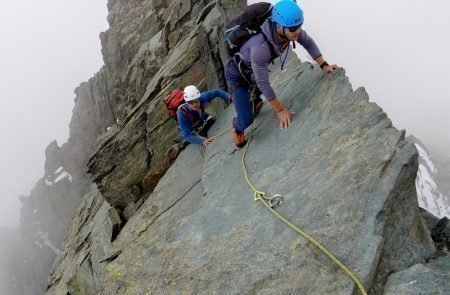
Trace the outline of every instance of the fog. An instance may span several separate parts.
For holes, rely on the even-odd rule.
[[[67,139],[74,96],[73,91],[79,84],[92,76],[102,65],[99,33],[107,29],[106,14],[106,0],[97,1],[81,0],[51,0],[39,1],[24,0],[3,2],[0,14],[1,39],[0,54],[0,87],[1,91],[0,128],[2,139],[0,147],[1,166],[0,171],[1,184],[0,189],[4,210],[0,217],[0,226],[18,226],[20,204],[18,200],[19,195],[28,195],[35,183],[43,174],[45,147],[55,138],[61,146]],[[348,0],[335,1],[315,0],[304,0],[301,4],[305,12],[305,29],[317,42],[327,61],[344,67],[354,88],[364,86],[368,92],[371,100],[377,102],[391,118],[395,126],[417,136],[437,155],[443,158],[450,154],[450,118],[447,114],[450,102],[450,88],[448,68],[450,64],[450,0],[419,1],[415,0],[376,1]]]
[[[382,0],[378,1],[356,0],[327,1],[322,0],[304,0],[299,2],[305,13],[304,29],[311,35],[319,46],[326,60],[344,67],[354,89],[363,85],[373,101],[383,108],[398,129],[403,129],[421,139],[441,162],[450,155],[450,117],[448,113],[450,109],[450,74],[448,70],[450,62],[450,0],[441,0],[422,1],[416,0]],[[251,3],[260,1],[248,1]]]
[[[1,254],[2,264],[8,266],[0,269],[0,288],[10,286],[11,273],[20,273],[25,264],[16,264],[22,257],[20,246],[28,246],[20,240],[18,230],[9,230],[1,227],[18,227],[21,207],[19,196],[29,194],[34,185],[44,174],[44,152],[47,145],[56,139],[60,145],[67,141],[75,95],[73,91],[81,82],[86,81],[103,65],[99,33],[106,30],[107,0],[40,0],[4,1],[0,12],[0,88],[1,92],[0,125],[1,142],[0,149],[0,193],[2,200],[2,213],[0,217]],[[427,2],[415,0],[383,0],[379,1],[357,0],[328,1],[322,0],[299,0],[305,12],[304,28],[316,40],[326,60],[344,67],[354,88],[364,86],[370,95],[370,99],[380,105],[393,121],[396,127],[420,138],[441,162],[450,155],[450,118],[447,114],[450,102],[450,88],[448,68],[450,64],[450,0],[432,0]]]
[[[79,84],[92,76],[103,65],[99,33],[106,30],[108,26],[106,19],[107,13],[106,0],[97,1],[87,0],[47,0],[41,1],[23,0],[21,1],[4,1],[0,10],[0,87],[1,91],[0,126],[1,141],[0,150],[0,192],[3,208],[0,218],[0,226],[18,226],[20,205],[18,199],[19,195],[28,195],[37,180],[44,175],[45,148],[55,138],[60,145],[67,141],[69,132],[68,128],[74,104],[74,90]]]

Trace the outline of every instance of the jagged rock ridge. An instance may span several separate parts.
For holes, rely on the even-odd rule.
[[[68,141],[60,146],[54,141],[49,144],[45,151],[46,159],[44,169],[45,173],[43,177],[39,179],[29,195],[20,197],[22,204],[19,231],[21,236],[17,241],[17,248],[12,276],[18,279],[10,291],[19,294],[41,294],[45,290],[47,274],[57,254],[61,250],[60,245],[66,233],[68,227],[84,195],[89,189],[90,180],[87,174],[86,164],[89,157],[93,152],[98,138],[107,128],[115,123],[114,106],[108,96],[108,75],[104,68],[87,82],[82,83],[75,91],[75,105],[70,123],[70,132]]]
[[[20,197],[23,204],[21,212],[20,238],[17,242],[18,254],[11,264],[12,276],[17,278],[18,283],[13,288],[17,294],[41,294],[45,287],[47,274],[56,254],[60,249],[60,245],[70,221],[83,196],[90,188],[90,178],[87,174],[86,162],[98,145],[106,140],[108,135],[107,130],[115,132],[145,92],[148,82],[156,71],[160,68],[167,53],[188,30],[177,30],[189,20],[191,15],[197,15],[211,1],[143,1],[128,3],[121,1],[108,1],[110,29],[100,35],[105,66],[89,81],[81,84],[75,91],[76,96],[72,119],[70,123],[70,135],[68,141],[61,146],[54,142],[49,145],[46,152],[45,175],[38,182],[29,195]],[[222,1],[227,13],[235,14],[244,3]],[[163,18],[169,20],[164,24],[159,21]],[[158,152],[158,146],[151,150]],[[169,130],[174,126],[169,124]],[[172,9],[166,10],[169,5]]]
[[[251,192],[243,180],[240,168],[241,151],[237,153],[228,136],[222,136],[203,154],[193,145],[186,149],[154,189],[147,191],[143,184],[147,172],[164,157],[164,152],[176,135],[173,124],[166,120],[161,100],[167,90],[191,82],[205,87],[216,87],[223,83],[221,76],[201,74],[220,70],[224,60],[216,45],[223,31],[223,8],[213,1],[200,12],[202,22],[182,18],[179,24],[190,31],[182,35],[163,60],[165,66],[156,71],[139,102],[132,108],[118,129],[112,131],[90,160],[89,165],[98,189],[94,186],[84,200],[66,238],[65,252],[60,254],[54,265],[47,293],[114,293],[177,292],[204,293],[219,292],[242,293],[283,293],[322,292],[348,294],[355,291],[355,285],[323,255],[253,202]],[[279,94],[297,113],[293,126],[282,132],[276,128],[276,116],[269,110],[263,110],[256,122],[255,137],[248,160],[252,178],[257,186],[267,191],[284,193],[286,202],[279,210],[318,239],[355,272],[366,287],[376,293],[381,293],[390,274],[426,261],[436,252],[429,233],[424,226],[418,210],[414,181],[418,166],[417,150],[404,140],[404,133],[395,129],[383,111],[371,102],[363,89],[353,91],[343,71],[326,75],[316,67],[290,59],[290,69],[274,76],[273,82]],[[113,243],[112,212],[123,214],[130,206],[135,208]],[[212,132],[227,128],[234,111],[229,107],[219,118]]]
[[[245,1],[148,1],[130,2],[110,0],[108,4],[110,29],[101,35],[105,67],[100,71],[102,78],[90,80],[85,95],[77,95],[77,99],[86,102],[86,108],[74,113],[71,135],[67,146],[73,153],[65,154],[75,165],[61,165],[71,177],[64,178],[66,183],[86,178],[84,171],[87,158],[97,149],[89,164],[96,185],[89,187],[87,180],[80,191],[87,192],[69,229],[66,239],[54,265],[47,289],[48,294],[76,294],[141,292],[166,288],[176,291],[183,286],[189,291],[207,292],[206,282],[215,276],[226,279],[210,285],[211,290],[250,290],[270,293],[311,288],[289,278],[279,279],[286,269],[308,273],[312,282],[329,281],[328,289],[348,293],[355,287],[340,273],[330,276],[335,267],[303,241],[275,223],[267,230],[256,224],[266,223],[268,217],[251,202],[242,207],[242,197],[222,203],[221,193],[243,192],[247,189],[241,185],[210,187],[222,175],[216,171],[233,171],[232,180],[239,179],[237,156],[229,155],[230,142],[218,141],[214,146],[223,148],[208,150],[205,162],[196,149],[189,147],[152,193],[155,186],[144,181],[163,165],[163,173],[171,163],[165,163],[165,153],[176,136],[175,126],[166,116],[160,100],[169,89],[193,83],[204,89],[223,86],[223,54],[221,46],[224,20],[236,14]],[[299,146],[297,151],[302,157],[306,151],[317,161],[309,169],[308,177],[276,179],[288,171],[310,166],[304,159],[277,166],[272,154],[280,148],[271,146],[270,139],[280,142],[280,134],[272,133],[262,136],[263,130],[273,130],[274,117],[263,113],[256,132],[257,154],[271,153],[251,163],[250,168],[267,166],[255,175],[263,183],[271,182],[293,189],[285,195],[301,201],[306,197],[314,207],[299,208],[300,202],[290,202],[284,211],[303,213],[293,219],[304,224],[328,244],[344,238],[337,235],[343,230],[332,231],[333,225],[356,218],[359,230],[376,225],[376,235],[360,236],[358,241],[364,240],[365,256],[373,265],[360,267],[346,246],[336,251],[361,277],[365,285],[378,292],[382,289],[388,273],[405,268],[430,256],[433,251],[429,235],[421,224],[410,180],[417,166],[414,149],[403,142],[403,135],[393,128],[383,112],[373,104],[366,104],[367,97],[363,90],[352,91],[343,73],[336,75],[336,82],[316,76],[322,72],[296,66],[293,72],[286,72],[289,77],[302,73],[294,79],[301,84],[286,90],[290,80],[285,77],[275,82],[280,94],[298,108],[298,120],[309,119],[285,133],[297,131],[284,149],[286,154],[295,153],[291,147]],[[315,179],[322,179],[330,173],[327,161],[334,160],[325,151],[335,156],[335,173],[345,171],[336,179],[348,181],[353,176],[345,169],[363,159],[353,155],[347,145],[355,146],[366,152],[367,144],[357,144],[367,130],[379,130],[380,125],[389,131],[379,133],[389,138],[379,153],[385,148],[397,151],[380,159],[380,153],[371,154],[372,164],[358,170],[352,188],[381,168],[379,183],[386,184],[379,201],[386,197],[388,201],[380,212],[380,202],[359,214],[352,211],[362,207],[340,201],[327,208],[333,186],[326,185],[325,199],[314,198]],[[250,235],[243,243],[250,249],[262,239],[273,239],[263,257],[277,262],[272,266],[265,265],[265,271],[276,268],[270,275],[260,272],[260,281],[238,285],[247,277],[235,279],[239,266],[259,267],[261,261],[254,255],[239,263],[220,262],[221,241],[229,242],[230,218],[235,218],[236,231],[244,231]],[[332,124],[338,118],[349,122],[360,114],[358,108],[352,117],[344,111],[337,115],[329,96],[346,97],[345,101],[360,100],[366,112],[352,127],[350,123],[338,137],[336,149],[329,143],[315,151],[306,142],[325,143],[338,132]],[[63,173],[58,162],[47,157],[48,172],[42,181],[56,182]],[[194,273],[189,267],[197,267],[202,271],[213,269],[213,276],[203,281],[194,276],[192,282],[184,281]],[[288,237],[288,244],[280,247],[290,253],[307,252],[301,257],[273,251],[279,236]],[[412,234],[399,240],[409,245],[406,249],[387,238],[405,232]],[[118,235],[110,221],[113,216],[119,217],[121,233],[114,242],[109,242]],[[229,108],[216,128],[228,124],[233,111]],[[186,242],[184,256],[174,254],[181,241]],[[351,205],[351,214],[336,217],[336,212]],[[61,153],[53,143],[48,151],[57,159]],[[376,214],[375,222],[361,221],[369,213]],[[311,199],[296,185],[306,181],[304,192],[313,192]],[[397,197],[406,200],[408,205],[398,209]],[[241,253],[239,247],[230,247],[229,254]],[[213,250],[201,251],[213,239]],[[179,260],[186,267],[184,273],[178,271]],[[399,216],[406,216],[399,227],[395,223]],[[241,221],[246,214],[254,217],[253,221]],[[283,289],[283,282],[293,283],[291,289]],[[398,182],[386,182],[387,176],[393,176]],[[215,204],[222,210],[214,211],[209,207]],[[325,120],[322,131],[317,119]],[[315,203],[326,206],[320,211]],[[217,213],[219,218],[207,223]],[[188,224],[193,224],[196,231],[190,230]],[[39,291],[29,287],[30,294]],[[73,172],[74,166],[79,168],[78,174]],[[305,129],[313,130],[309,137]],[[166,243],[169,250],[163,253]],[[284,158],[280,163],[290,162]]]

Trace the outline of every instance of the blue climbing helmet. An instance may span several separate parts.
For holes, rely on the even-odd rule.
[[[272,21],[278,24],[283,27],[294,27],[299,25],[304,22],[303,11],[298,5],[295,1],[289,0],[281,0],[275,4],[272,10]]]

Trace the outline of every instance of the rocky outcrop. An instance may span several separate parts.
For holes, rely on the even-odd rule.
[[[430,262],[424,265],[422,264],[418,264],[404,271],[401,271],[390,276],[386,286],[386,290],[385,294],[390,294],[394,295],[401,294],[447,294],[450,287],[450,256],[446,256],[444,257],[439,257],[430,261]]]
[[[102,293],[175,292],[182,290],[192,293],[327,293],[350,294],[356,290],[353,282],[324,255],[254,202],[240,170],[242,151],[236,151],[228,136],[222,136],[209,147],[203,157],[196,146],[188,146],[134,215],[129,219],[113,244],[104,233],[110,233],[108,209],[98,210],[95,223],[106,227],[95,229],[82,223],[73,224],[73,231],[86,233],[82,235],[69,235],[66,240],[67,250],[55,264],[48,290],[48,294],[76,290]],[[287,71],[273,74],[277,92],[297,114],[292,127],[282,131],[276,128],[277,118],[270,109],[263,110],[255,124],[254,140],[251,145],[247,165],[254,185],[271,193],[283,193],[285,201],[278,210],[315,237],[355,272],[367,289],[381,294],[389,274],[406,269],[431,257],[435,250],[428,232],[419,215],[414,185],[418,165],[416,148],[404,140],[404,133],[396,130],[382,110],[369,100],[363,88],[353,91],[343,71],[326,75],[316,67],[291,60]],[[211,131],[216,132],[228,127],[235,110],[228,108],[220,117]],[[127,171],[127,165],[119,164],[114,169]],[[90,268],[86,258],[97,257]],[[101,167],[94,156],[90,163]],[[103,238],[102,247],[98,247],[100,232]],[[97,150],[97,157],[103,153]]]
[[[385,287],[385,294],[447,294],[450,287],[450,258],[449,254],[450,246],[450,224],[448,218],[444,217],[440,219],[424,210],[419,209],[425,224],[429,230],[436,247],[437,251],[433,257],[426,262],[417,264],[407,269],[394,273],[389,277]]]
[[[93,153],[99,136],[115,123],[114,105],[108,97],[108,79],[105,69],[101,69],[96,75],[87,82],[82,83],[75,91],[76,95],[72,118],[70,124],[70,134],[67,142],[60,147],[55,140],[49,144],[45,151],[46,160],[44,168],[45,174],[36,184],[28,196],[22,196],[20,199],[23,205],[21,210],[20,229],[21,236],[17,244],[18,253],[17,270],[12,272],[17,279],[18,290],[17,294],[42,294],[45,289],[47,275],[63,240],[69,225],[83,197],[89,190],[90,180],[87,174],[86,164],[89,157]]]
[[[431,236],[438,250],[435,256],[424,264],[420,263],[400,272],[392,274],[389,278],[386,284],[386,294],[446,294],[450,288],[450,256],[448,255],[450,248],[450,224],[448,218],[444,217],[440,219],[434,216],[421,208],[421,214],[431,234]]]
[[[429,230],[431,234],[431,238],[432,238],[435,244],[438,251],[436,255],[446,255],[450,250],[450,222],[447,217],[439,218],[422,209],[420,209],[421,214],[425,224]]]
[[[226,17],[225,1],[197,2],[183,1],[171,2],[145,1],[135,4],[109,1],[111,29],[103,36],[103,49],[113,54],[104,59],[115,80],[115,90],[121,108],[118,126],[107,133],[88,164],[95,183],[84,199],[65,240],[64,247],[53,266],[47,289],[47,294],[131,293],[163,292],[214,293],[327,293],[350,294],[356,291],[354,283],[322,253],[276,219],[252,200],[252,193],[243,179],[241,169],[242,151],[236,151],[228,136],[219,137],[205,152],[192,145],[183,151],[154,189],[155,180],[148,175],[163,175],[170,163],[164,156],[176,137],[174,124],[165,115],[161,100],[168,89],[192,83],[203,89],[223,85],[222,67],[224,57],[218,44]],[[285,73],[273,73],[273,83],[286,104],[297,112],[293,126],[283,131],[276,129],[276,117],[270,110],[262,111],[255,123],[255,130],[247,161],[250,177],[256,186],[270,193],[282,193],[285,201],[277,210],[318,239],[358,276],[366,288],[376,294],[397,289],[386,283],[392,276],[417,264],[425,265],[436,251],[418,210],[414,181],[418,166],[417,150],[404,140],[404,133],[395,129],[383,111],[371,102],[363,89],[353,91],[343,70],[327,75],[315,67],[292,60]],[[210,132],[227,129],[234,111],[228,107]],[[139,32],[156,19],[151,32],[139,42]],[[126,29],[127,17],[138,20]],[[135,80],[149,72],[148,79]]]
[[[189,0],[166,1],[156,0],[149,0],[133,2],[117,0],[109,0],[108,5],[108,21],[110,28],[100,35],[105,66],[111,78],[113,88],[110,94],[120,105],[118,117],[120,121],[124,120],[143,97],[154,99],[157,93],[153,93],[153,97],[149,97],[148,89],[149,81],[159,82],[155,77],[168,65],[174,67],[178,62],[182,62],[178,71],[165,71],[165,82],[160,85],[164,88],[168,81],[182,85],[187,82],[201,80],[197,75],[205,75],[207,85],[201,86],[213,86],[214,79],[222,73],[220,69],[221,65],[217,64],[203,72],[201,68],[192,68],[192,77],[179,77],[184,70],[200,59],[207,65],[211,55],[218,53],[221,42],[217,37],[218,29],[226,20],[235,15],[246,5],[246,1],[232,0],[224,0],[220,1],[210,0],[193,1]],[[202,23],[210,38],[210,44],[204,43],[207,47],[200,49],[201,53],[207,53],[201,57],[195,56],[198,52],[183,52],[186,58],[173,61],[174,65],[168,63],[167,57],[171,55],[175,57],[171,51],[179,47],[182,40],[195,29],[198,25]],[[211,9],[221,9],[221,14],[216,19],[212,18],[205,20]],[[171,78],[180,78],[172,82]],[[215,62],[220,62],[216,57]],[[206,74],[211,74],[208,78]]]
[[[60,146],[54,140],[46,149],[45,173],[28,196],[20,197],[23,204],[21,212],[21,239],[16,247],[22,248],[18,264],[20,269],[16,276],[26,294],[41,294],[45,287],[47,274],[69,224],[83,196],[88,193],[91,181],[87,173],[86,163],[97,147],[105,143],[125,125],[124,121],[134,116],[129,115],[146,92],[149,82],[165,63],[167,55],[192,28],[202,29],[200,23],[213,22],[223,23],[223,20],[205,20],[205,16],[216,7],[221,9],[223,15],[239,11],[246,1],[223,1],[222,6],[213,1],[148,1],[129,2],[123,1],[108,1],[110,29],[100,35],[105,65],[94,77],[83,83],[75,90],[75,105],[70,125],[70,135],[68,141]],[[153,188],[158,179],[165,171],[171,163],[166,163],[166,168],[160,170],[158,166],[164,159],[165,150],[160,150],[160,145],[147,142],[148,153],[152,155],[152,166],[146,162],[146,182],[138,187],[144,192]],[[210,68],[211,78],[205,80],[201,87],[218,86],[220,77],[211,71],[223,72],[218,58],[214,58],[215,66]],[[118,218],[129,218],[142,201],[129,203]],[[191,77],[178,83],[199,82],[200,69],[197,76],[193,75],[195,69],[191,69]],[[173,131],[163,145],[164,149],[176,135]],[[170,129],[174,131],[174,124],[166,122]],[[150,99],[154,99],[157,95],[149,95]],[[160,117],[165,117],[159,108]],[[217,34],[217,29],[209,35]],[[185,69],[189,68],[189,60]]]
[[[46,294],[115,294],[180,293],[309,293],[354,294],[357,290],[353,282],[321,252],[253,201],[253,193],[244,180],[241,165],[243,150],[236,150],[228,132],[204,150],[190,144],[175,161],[166,155],[176,155],[181,151],[172,145],[177,139],[175,123],[168,118],[162,100],[169,89],[195,83],[201,90],[224,86],[223,67],[225,57],[221,43],[225,21],[238,12],[246,1],[130,1],[108,0],[110,29],[101,35],[105,67],[92,79],[78,88],[69,141],[60,147],[54,141],[46,151],[45,174],[29,197],[23,199],[25,212],[23,222],[30,238],[37,232],[41,240],[29,239],[29,252],[47,256],[39,266],[29,267],[34,278],[27,278],[26,294],[42,293],[42,278],[48,269],[48,259],[57,254],[46,288]],[[364,89],[353,90],[343,69],[327,75],[316,66],[296,60],[291,56],[285,71],[278,72],[279,65],[273,66],[273,84],[286,105],[296,112],[292,126],[285,130],[278,130],[276,114],[265,106],[254,124],[254,136],[247,157],[249,177],[256,187],[270,194],[281,193],[285,201],[276,210],[314,237],[351,269],[367,289],[376,294],[401,290],[403,278],[394,277],[419,265],[429,268],[428,261],[436,256],[435,247],[419,213],[414,182],[418,167],[418,157],[415,147],[404,140],[404,132],[396,130],[381,108],[370,102]],[[228,129],[235,110],[219,104],[214,109],[219,118],[210,133]],[[69,226],[62,247],[56,245],[74,211],[59,212],[59,207],[70,203],[71,211],[82,197],[81,204]],[[49,225],[51,218],[62,225],[57,236]],[[34,212],[46,212],[49,220],[32,216]],[[442,287],[441,278],[436,276],[433,281]],[[49,231],[38,231],[39,222]]]
[[[132,107],[121,123],[122,128],[109,132],[109,138],[97,150],[89,162],[89,171],[102,194],[111,205],[120,211],[141,201],[146,191],[143,180],[163,159],[177,136],[177,130],[174,121],[169,118],[163,103],[163,98],[173,88],[196,83],[200,89],[216,88],[224,85],[223,71],[223,49],[220,45],[225,16],[224,7],[214,0],[210,3],[183,1],[168,2],[166,10],[161,6],[153,7],[146,17],[160,19],[158,32],[153,25],[153,35],[147,36],[148,40],[139,50],[131,50],[135,53],[129,63],[129,71],[142,71],[142,67],[137,67],[144,62],[153,65],[154,69],[144,87],[145,91],[126,95],[140,98],[139,102],[130,104]],[[138,35],[145,27],[140,27],[134,34]],[[136,38],[129,38],[130,45],[136,42]],[[117,29],[109,31],[108,35],[114,35]],[[122,78],[126,79],[129,75],[123,74]],[[124,91],[130,91],[127,87]]]

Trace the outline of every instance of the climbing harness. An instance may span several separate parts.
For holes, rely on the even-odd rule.
[[[253,197],[254,201],[263,200],[267,201],[270,207],[273,208],[279,205],[283,202],[283,198],[280,194],[276,194],[272,196],[267,196],[265,192],[259,191],[257,190],[249,180],[245,164],[245,156],[247,152],[249,144],[253,131],[253,123],[251,126],[251,130],[248,141],[247,142],[244,148],[244,151],[243,156],[241,160],[243,168],[244,176],[245,179],[248,185],[250,186],[254,193]],[[253,86],[251,89],[251,94],[252,110],[254,110],[254,106],[255,96],[256,87]]]
[[[257,190],[251,182],[248,177],[245,161],[246,156],[251,140],[253,133],[253,122],[251,128],[246,145],[245,145],[243,154],[241,160],[241,162],[245,180],[254,193],[254,201],[261,201],[265,207],[279,219],[282,221],[292,229],[301,235],[318,248],[332,260],[352,279],[363,295],[367,295],[367,293],[362,285],[356,276],[327,249],[312,237],[290,222],[278,212],[274,210],[274,206],[272,206],[275,202],[275,206],[283,201],[281,195],[276,194],[272,197],[267,197],[265,192]],[[254,97],[255,87],[252,90],[252,102],[254,101]],[[281,202],[278,201],[281,199]]]
[[[248,70],[244,64],[243,65],[242,59],[239,53],[233,56],[232,59],[239,71],[239,72],[244,79],[249,85],[253,85],[255,84],[253,81],[252,77],[253,71],[252,72],[249,68]]]

